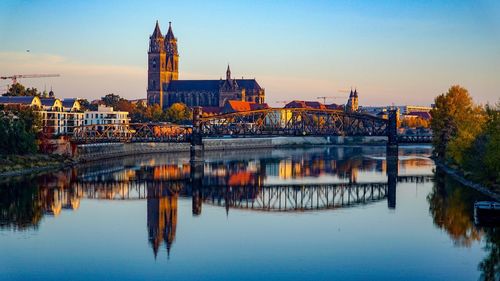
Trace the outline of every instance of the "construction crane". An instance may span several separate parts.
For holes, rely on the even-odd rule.
[[[17,79],[22,78],[35,78],[54,77],[58,77],[61,75],[59,74],[15,74],[17,75],[7,76],[1,76],[0,79],[7,80],[5,79],[10,79],[12,80],[12,84],[16,84],[17,83]]]
[[[342,96],[319,96],[321,97],[317,97],[317,99],[323,99],[323,104],[326,104],[326,99],[333,99],[342,98],[346,98]]]

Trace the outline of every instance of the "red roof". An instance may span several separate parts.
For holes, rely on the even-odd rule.
[[[224,113],[241,112],[254,110],[265,109],[270,107],[266,104],[267,103],[260,104],[253,102],[240,101],[232,100],[228,100],[221,111]]]

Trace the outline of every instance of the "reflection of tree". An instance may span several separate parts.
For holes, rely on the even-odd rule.
[[[43,216],[42,202],[39,199],[39,190],[35,183],[28,181],[20,181],[22,182],[8,183],[0,186],[0,228],[10,228],[18,230],[22,230],[28,228],[37,228]]]
[[[475,201],[484,200],[481,195],[469,188],[464,187],[450,178],[442,171],[438,169],[435,176],[436,181],[432,192],[428,195],[427,199],[430,205],[430,213],[432,214],[435,224],[446,231],[457,245],[468,247],[475,241],[479,241],[484,234],[486,244],[485,249],[488,254],[478,266],[482,272],[482,276],[481,280],[500,280],[500,229],[496,227],[481,228],[473,224],[473,206]]]
[[[432,192],[428,195],[427,199],[430,205],[429,208],[435,224],[440,228],[444,229],[450,236],[456,245],[469,247],[473,241],[478,241],[481,237],[481,231],[476,228],[473,223],[473,214],[474,194],[468,189],[464,188],[444,175],[442,171],[438,171],[435,177],[436,181]]]
[[[479,265],[479,268],[482,272],[482,280],[500,280],[500,230],[497,226],[497,228],[485,228],[484,231],[486,239],[486,243],[485,250],[489,252],[488,257],[487,255]]]

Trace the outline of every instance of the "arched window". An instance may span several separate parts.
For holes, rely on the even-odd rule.
[[[156,59],[153,59],[152,64],[152,68],[155,69],[156,69]]]

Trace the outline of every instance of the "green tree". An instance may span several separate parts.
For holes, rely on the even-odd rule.
[[[479,135],[476,138],[471,146],[465,154],[463,169],[470,173],[471,178],[477,181],[481,181],[493,187],[495,185],[500,181],[500,110],[500,102],[495,107],[486,106],[486,113],[487,119],[484,131]]]
[[[86,111],[95,111],[97,110],[97,106],[93,104],[92,104],[86,99],[80,99],[77,101],[79,101],[81,108],[81,110]]]
[[[474,104],[467,90],[457,85],[450,87],[447,93],[443,94],[435,98],[435,107],[431,112],[432,117],[431,126],[433,133],[433,138],[434,152],[437,157],[442,159],[449,160],[459,165],[463,164],[463,158],[465,153],[471,146],[474,140],[481,132],[486,119],[483,110]]]
[[[37,152],[37,147],[36,134],[41,130],[41,125],[40,116],[31,110],[27,109],[23,110],[2,111],[0,115],[0,154],[27,154]]]
[[[37,88],[31,87],[33,88],[24,88],[26,87],[19,83],[13,83],[9,88],[7,92],[2,95],[5,96],[40,96],[43,94],[39,92],[38,92]]]
[[[109,106],[115,108],[117,107],[119,103],[122,99],[120,96],[113,93],[109,94],[108,94],[101,98],[101,102],[102,101],[104,105]]]

